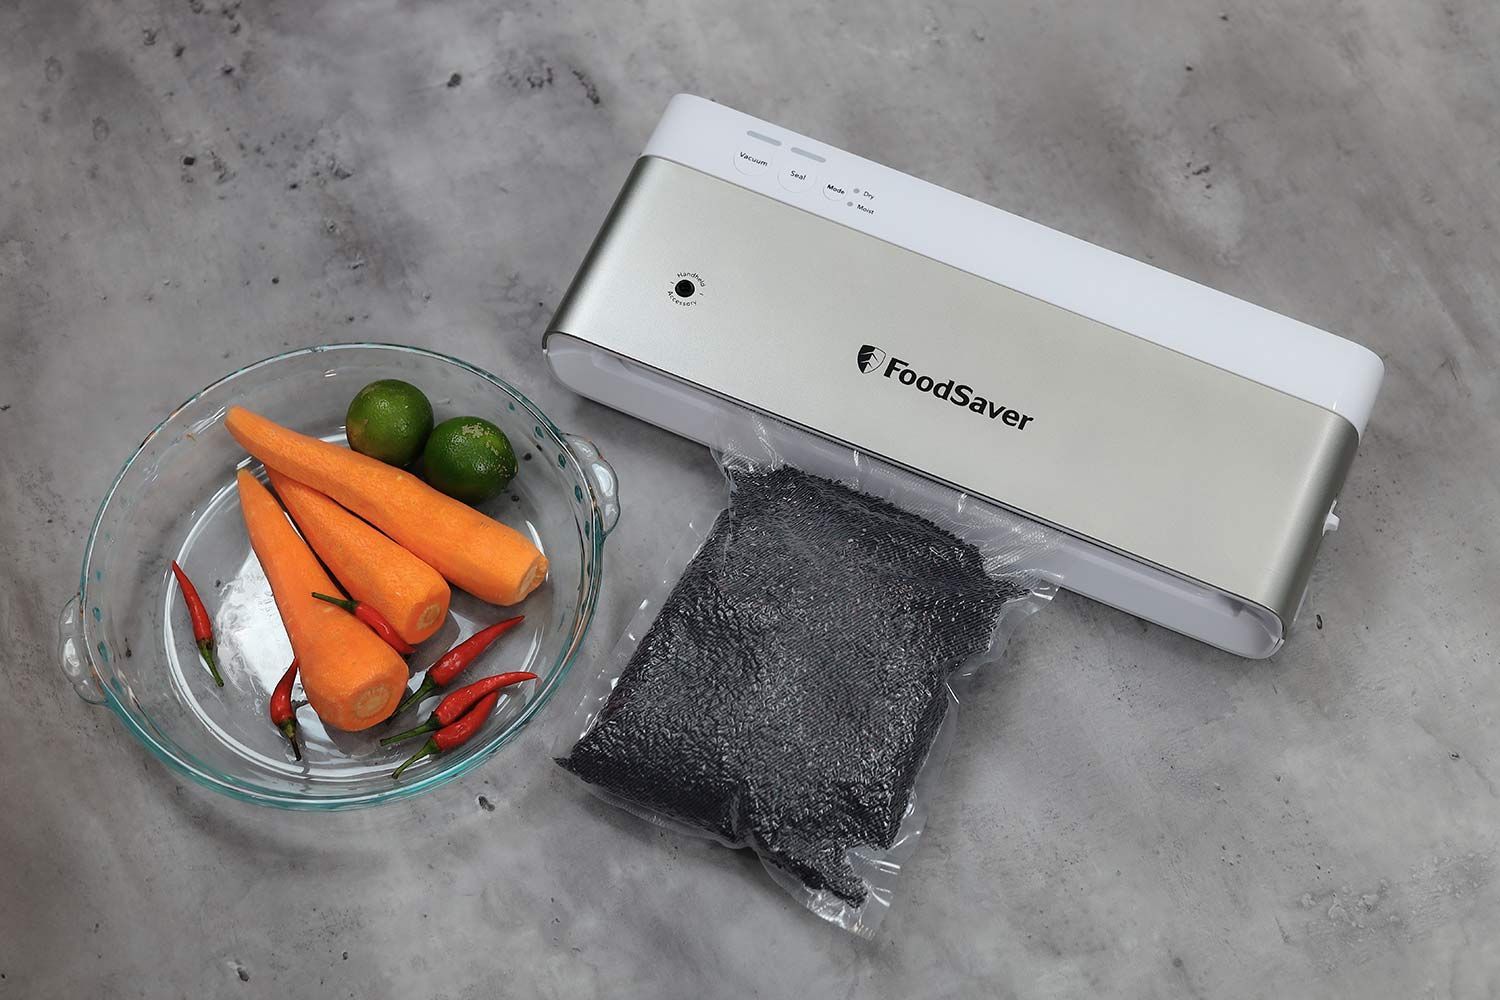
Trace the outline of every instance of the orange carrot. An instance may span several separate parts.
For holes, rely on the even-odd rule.
[[[437,491],[413,475],[359,453],[290,430],[238,406],[228,408],[225,424],[236,440],[265,465],[320,492],[365,519],[459,587],[488,602],[504,605],[517,604],[542,582],[547,572],[547,559],[526,536]]]
[[[318,491],[270,469],[270,482],[303,536],[350,596],[375,608],[407,643],[415,646],[432,636],[441,626],[450,604],[450,589],[440,574],[414,555]]]
[[[304,541],[300,538],[270,492],[248,471],[241,469],[237,476],[238,492],[251,543],[267,577],[300,668],[303,687],[310,704],[325,724],[349,731],[363,730],[387,718],[404,696],[409,675],[406,664],[395,651],[366,626],[338,608],[311,597],[314,591],[328,592],[334,585]]]

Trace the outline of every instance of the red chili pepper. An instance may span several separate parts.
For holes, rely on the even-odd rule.
[[[538,677],[534,673],[521,671],[504,673],[485,678],[455,690],[445,696],[425,722],[411,730],[379,740],[382,746],[390,746],[423,734],[436,731],[458,719],[482,697],[506,687]]]
[[[393,772],[392,779],[397,779],[410,765],[423,758],[444,753],[461,745],[473,736],[489,717],[501,696],[496,691],[482,697],[476,705],[459,719],[435,732],[418,751]]]
[[[399,704],[393,716],[399,714],[441,688],[445,687],[465,669],[500,636],[522,622],[525,616],[521,615],[501,621],[478,632],[454,647],[433,664],[425,674],[420,685]]]
[[[373,607],[363,602],[331,596],[315,592],[311,596],[340,607],[354,615],[357,619],[369,627],[390,646],[403,656],[411,654],[416,649],[400,637],[392,625]]]
[[[301,753],[297,738],[297,725],[291,695],[293,684],[299,668],[298,660],[294,658],[287,670],[276,686],[269,702],[269,714],[272,722],[290,742],[296,760],[301,760]]]
[[[216,662],[212,621],[194,586],[174,559],[171,563],[171,568],[182,591],[189,611],[196,644],[217,686],[223,687],[224,683]]]

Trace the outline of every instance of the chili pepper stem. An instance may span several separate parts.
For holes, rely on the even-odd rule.
[[[435,731],[440,728],[440,724],[434,719],[429,719],[427,722],[401,733],[384,738],[379,741],[381,746],[392,746],[418,736]]]
[[[218,687],[224,687],[224,682],[217,665],[213,639],[204,639],[197,642],[197,647],[209,670],[214,681]]]
[[[429,738],[422,747],[395,770],[392,775],[393,780],[398,780],[403,772],[414,763],[426,757],[435,755],[439,753],[439,747],[434,739]]]
[[[364,602],[332,596],[317,592],[312,592],[313,597],[342,608],[371,629],[402,656],[407,656],[415,651],[415,647],[402,638],[391,623],[374,607]]]
[[[300,761],[302,756],[298,740],[298,732],[297,725],[294,719],[289,719],[281,723],[278,727],[290,743],[294,754],[294,759]]]
[[[313,592],[311,596],[337,606],[352,614],[355,610],[355,600],[336,597],[317,592]]]
[[[437,685],[428,677],[424,675],[422,683],[399,703],[391,718],[399,715],[411,707],[419,703],[437,690]]]

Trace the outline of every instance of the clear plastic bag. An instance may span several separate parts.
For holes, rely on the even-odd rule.
[[[586,780],[591,791],[645,819],[734,847],[755,849],[772,878],[813,912],[858,935],[871,936],[891,902],[898,874],[922,835],[927,801],[953,738],[957,700],[951,683],[998,659],[1015,624],[1050,598],[1056,587],[1038,567],[1054,542],[1049,530],[881,461],[763,418],[744,416],[716,430],[717,458],[729,485],[727,506],[707,530],[690,530],[587,689],[553,751],[561,765]]]

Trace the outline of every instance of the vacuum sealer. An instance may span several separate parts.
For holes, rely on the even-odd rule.
[[[1278,650],[1301,602],[1322,536],[1339,523],[1333,510],[1384,375],[1379,357],[1354,343],[706,100],[682,94],[672,100],[545,333],[545,351],[556,377],[579,393],[711,446],[725,409],[762,413],[901,466],[1059,530],[1050,568],[1066,588],[1246,657],[1266,657]]]

